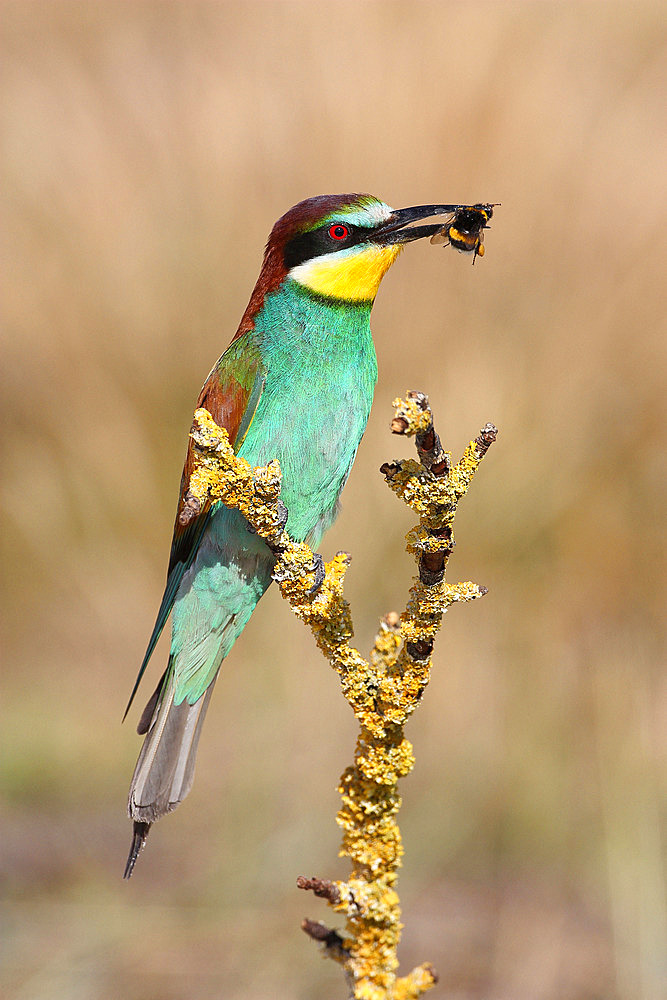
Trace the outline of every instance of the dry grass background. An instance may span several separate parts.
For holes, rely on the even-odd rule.
[[[419,763],[404,787],[404,964],[430,959],[441,973],[440,997],[495,1000],[659,1000],[667,981],[664,834],[667,686],[663,663],[664,566],[659,520],[664,507],[664,177],[664,13],[657,4],[512,3],[4,3],[1,13],[3,280],[3,789],[1,860],[4,886],[3,995],[12,1000],[208,1000],[290,1000],[344,995],[339,970],[321,960],[297,927],[303,914],[326,919],[325,906],[295,890],[297,873],[339,877],[336,780],[351,755],[355,729],[334,676],[277,594],[269,593],[229,659],[210,712],[193,792],[185,805],[156,829],[130,885],[120,879],[129,839],[124,797],[140,740],[119,722],[160,598],[187,428],[198,387],[233,333],[257,273],[263,242],[274,219],[302,196],[367,189],[398,207],[432,201],[501,201],[480,262],[422,244],[410,247],[385,281],[373,315],[381,374],[374,411],[325,554],[344,547],[355,554],[349,582],[360,647],[367,649],[379,614],[403,604],[412,567],[402,545],[410,519],[380,480],[378,465],[406,449],[388,434],[391,398],[409,386],[429,392],[446,445],[458,452],[488,418],[502,430],[461,512],[451,576],[488,585],[485,601],[450,612],[437,648],[432,686],[409,729]]]

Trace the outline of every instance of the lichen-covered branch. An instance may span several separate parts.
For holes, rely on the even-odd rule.
[[[321,570],[321,560],[303,543],[293,542],[285,530],[285,512],[280,500],[280,469],[276,462],[255,470],[233,452],[225,430],[217,426],[206,410],[197,410],[192,431],[198,462],[189,486],[193,504],[219,501],[239,509],[276,554],[274,578],[296,614],[310,627],[317,643],[340,677],[342,690],[361,726],[353,763],[341,777],[342,806],[336,819],[344,831],[340,855],[349,857],[353,868],[347,882],[300,876],[296,885],[325,899],[332,908],[348,918],[344,934],[308,919],[301,926],[344,968],[351,998],[358,1000],[410,1000],[421,995],[438,980],[428,962],[404,977],[397,977],[397,948],[401,931],[399,899],[394,887],[403,852],[396,816],[401,805],[397,781],[410,772],[415,761],[402,727],[420,702],[429,680],[434,639],[449,605],[484,595],[486,589],[471,583],[447,584],[445,569],[453,547],[453,521],[459,500],[463,497],[480,462],[498,432],[488,423],[455,466],[442,448],[425,394],[410,391],[404,400],[396,400],[392,432],[416,437],[418,461],[404,460],[383,465],[381,469],[390,488],[419,515],[419,523],[407,534],[408,550],[414,554],[419,567],[404,614],[383,617],[368,661],[350,643],[353,631],[349,606],[343,595],[344,578],[350,557],[341,551]]]

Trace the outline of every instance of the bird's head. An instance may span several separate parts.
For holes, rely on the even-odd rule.
[[[358,302],[373,302],[381,280],[406,243],[434,233],[439,226],[408,228],[409,224],[449,210],[451,206],[424,206],[395,210],[371,195],[348,194],[316,197],[302,201],[285,214],[274,226],[267,245],[267,256],[274,251],[281,254],[286,276],[316,294],[329,298]]]
[[[267,241],[262,270],[237,335],[249,328],[266,295],[277,289],[288,279],[293,280],[314,295],[328,299],[354,303],[372,303],[385,273],[396,259],[407,242],[433,235],[441,228],[441,224],[410,226],[415,222],[451,212],[453,205],[427,205],[395,210],[377,198],[366,194],[319,195],[298,203],[276,222]]]

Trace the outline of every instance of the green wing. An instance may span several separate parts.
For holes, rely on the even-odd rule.
[[[227,429],[231,443],[236,451],[240,447],[253,419],[264,387],[266,374],[257,346],[250,331],[234,341],[212,370],[199,395],[196,408],[204,407],[210,412],[216,422]],[[190,438],[181,481],[180,494],[172,542],[166,585],[153,630],[123,718],[127,715],[149,661],[168,618],[184,574],[192,562],[215,505],[209,502],[196,514],[185,502],[195,462],[193,442]]]

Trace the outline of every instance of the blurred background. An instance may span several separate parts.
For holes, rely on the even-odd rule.
[[[200,746],[197,780],[186,804],[154,830],[130,884],[120,881],[131,834],[124,801],[140,743],[133,726],[165,662],[164,640],[128,724],[119,724],[162,594],[180,472],[193,405],[203,379],[234,333],[258,272],[264,241],[274,220],[300,198],[324,192],[371,191],[396,207],[431,202],[499,202],[482,261],[421,243],[410,246],[384,282],[373,315],[380,374],[374,410],[324,556],[343,548],[354,553],[348,583],[359,647],[367,652],[380,614],[403,608],[413,568],[403,543],[412,519],[383,483],[378,466],[412,449],[388,433],[392,397],[414,387],[429,393],[443,440],[457,455],[488,419],[501,430],[461,510],[449,579],[474,579],[490,588],[485,600],[450,611],[436,647],[432,682],[408,729],[418,764],[403,786],[403,970],[430,959],[442,977],[434,996],[472,1000],[659,1000],[666,990],[665,828],[667,683],[664,667],[664,552],[659,524],[665,501],[665,314],[664,10],[656,3],[51,3],[4,3],[1,15],[2,214],[5,245],[2,296],[2,610],[2,993],[12,1000],[209,1000],[309,1000],[346,994],[339,968],[323,960],[298,927],[303,916],[335,922],[324,903],[295,889],[297,874],[345,878],[348,866],[338,859],[337,778],[351,758],[356,729],[335,675],[277,593],[269,592],[224,667]],[[277,650],[271,640],[278,624],[288,637]]]

